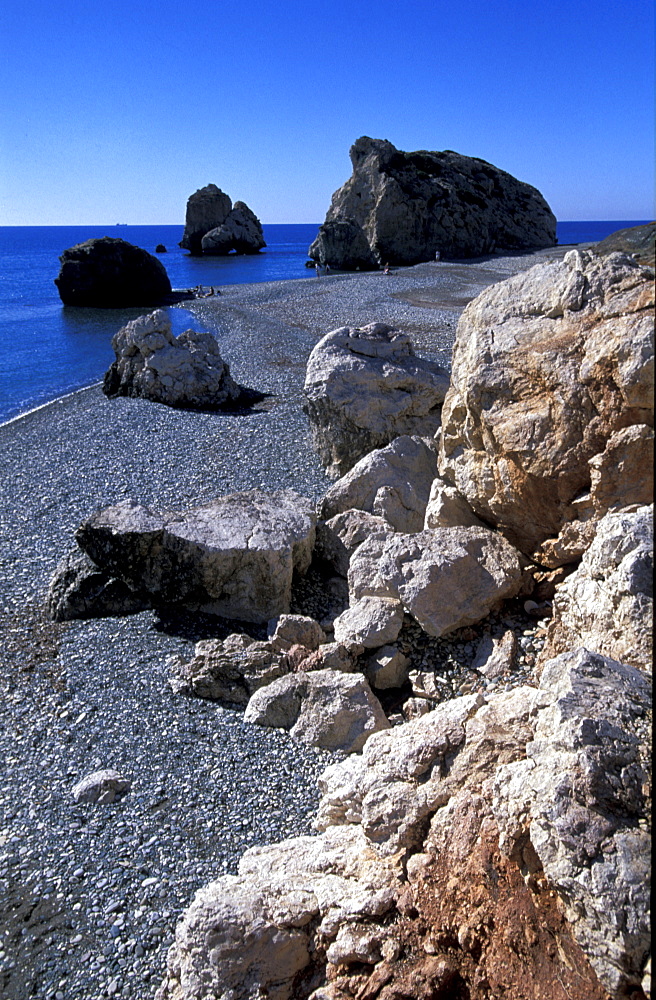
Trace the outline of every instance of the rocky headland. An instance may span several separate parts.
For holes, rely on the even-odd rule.
[[[269,394],[248,416],[178,410],[139,398],[107,399],[92,389],[0,429],[13,472],[10,537],[21,537],[19,552],[6,548],[10,671],[4,675],[10,811],[0,872],[8,887],[5,921],[12,956],[3,974],[7,996],[157,996],[162,1000],[277,1000],[569,998],[599,1000],[650,996],[648,918],[651,627],[653,374],[653,272],[627,255],[551,249],[536,254],[421,266],[402,271],[238,288],[191,307],[213,330],[236,375]],[[42,613],[45,582],[63,556],[50,590],[50,622]]]
[[[539,191],[487,162],[450,151],[401,152],[388,141],[363,136],[349,149],[354,174],[333,196],[323,225],[308,252],[312,259],[342,270],[368,270],[384,265],[409,265],[436,259],[436,254],[448,258],[476,257],[499,249],[514,250],[552,246],[556,241],[556,219]]]

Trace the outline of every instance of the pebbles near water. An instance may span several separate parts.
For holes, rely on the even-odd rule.
[[[127,498],[162,508],[190,507],[235,490],[292,488],[317,500],[330,485],[310,447],[301,394],[306,359],[317,338],[339,325],[386,321],[411,332],[418,353],[448,364],[462,300],[492,281],[544,259],[546,253],[463,264],[422,265],[394,273],[342,276],[227,288],[221,298],[191,304],[201,327],[212,329],[237,381],[270,395],[248,414],[190,414],[134,399],[107,400],[96,385],[0,427],[0,456],[3,494],[0,617],[4,646],[0,675],[0,926],[0,995],[9,999],[97,1000],[107,997],[151,998],[159,984],[177,920],[197,889],[221,873],[233,872],[245,848],[308,832],[317,802],[316,777],[335,756],[294,742],[285,734],[244,724],[240,713],[215,704],[173,695],[168,686],[168,657],[189,654],[198,638],[226,634],[231,625],[193,616],[144,613],[120,619],[55,624],[44,617],[43,600],[51,573],[73,542],[74,529],[91,511]],[[469,682],[460,661],[475,649],[471,639],[427,640],[411,628],[406,637],[417,664],[451,664],[444,672],[454,694]],[[132,790],[106,806],[73,802],[72,787],[88,773],[107,766],[132,780]],[[512,624],[521,633],[521,613]]]

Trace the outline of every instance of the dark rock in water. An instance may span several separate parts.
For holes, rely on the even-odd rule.
[[[362,230],[374,260],[381,264],[410,265],[435,259],[438,250],[443,257],[467,257],[483,255],[498,249],[515,250],[550,246],[556,243],[556,220],[544,198],[536,189],[481,159],[461,155],[452,151],[437,152],[421,151],[408,153],[397,150],[389,141],[361,137],[350,149],[354,175],[334,194],[324,224],[309,251],[311,257],[341,269],[350,269],[348,252],[344,253],[335,244],[331,223],[348,220],[353,224],[353,233]]]
[[[254,254],[266,246],[260,221],[244,202],[237,201],[224,224],[211,230],[202,238],[201,245],[204,254],[225,255],[233,251],[239,254]]]
[[[591,248],[596,255],[603,255],[615,252],[623,252],[631,254],[640,263],[654,267],[656,255],[655,251],[656,241],[656,222],[651,222],[645,225],[627,228],[614,232]]]
[[[167,253],[167,248],[161,243],[156,246],[155,251],[157,253]]]
[[[68,249],[60,256],[61,268],[55,282],[64,305],[104,308],[119,308],[131,306],[153,306],[165,301],[172,291],[170,282],[162,263],[144,250],[118,238],[105,237],[87,240]]]
[[[81,550],[75,549],[60,561],[51,580],[46,600],[46,611],[54,621],[67,621],[136,613],[152,607],[152,602],[148,595],[131,589],[121,580],[101,569]]]
[[[219,189],[216,185],[210,184],[192,194],[187,203],[185,230],[179,245],[194,255],[206,253],[216,255],[226,255],[232,251],[242,254],[256,253],[266,245],[259,220],[244,202],[238,201],[233,207],[230,197]]]
[[[232,210],[231,198],[212,183],[198,190],[190,196],[187,202],[185,227],[183,237],[179,244],[181,248],[189,250],[192,255],[200,255],[202,251],[201,242],[204,235],[211,230],[223,224]]]
[[[310,249],[310,253],[316,253],[316,260],[323,264],[327,263],[344,270],[377,270],[379,266],[373,254],[361,225],[352,219],[336,218],[325,222],[321,227],[317,238]],[[309,266],[314,266],[313,260]]]

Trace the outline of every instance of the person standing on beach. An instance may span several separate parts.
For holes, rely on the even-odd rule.
[[[320,264],[317,260],[317,262],[315,262],[315,269],[316,277],[319,278],[320,276]]]

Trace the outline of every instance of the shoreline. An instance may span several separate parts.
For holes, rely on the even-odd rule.
[[[0,909],[7,937],[0,963],[8,1000],[48,1000],[60,989],[68,1000],[114,995],[147,1000],[163,980],[166,955],[179,917],[197,889],[219,874],[233,872],[245,848],[311,832],[318,796],[316,778],[337,755],[294,742],[288,735],[243,723],[242,712],[210,701],[173,695],[168,683],[170,658],[188,657],[198,639],[226,633],[226,622],[148,611],[126,617],[55,623],[44,618],[43,599],[56,563],[73,547],[76,527],[94,510],[129,498],[161,510],[191,507],[236,490],[290,488],[316,501],[331,485],[310,445],[309,428],[301,407],[306,358],[319,336],[345,323],[390,322],[408,330],[419,354],[449,363],[460,306],[443,295],[463,298],[477,282],[483,286],[544,259],[543,254],[484,261],[464,288],[459,264],[423,264],[385,277],[381,272],[229,287],[221,297],[190,303],[198,320],[213,329],[236,381],[272,394],[265,407],[243,415],[182,411],[132,398],[106,399],[96,383],[36,408],[0,426],[5,514],[0,544],[3,573],[0,616],[8,647],[0,668],[0,751],[8,765],[0,796],[0,882],[6,886]],[[133,790],[123,799],[107,806],[74,805],[70,790],[81,777],[100,767],[114,767],[133,779]],[[440,298],[427,309],[399,296],[417,292]]]
[[[424,295],[412,296],[410,287],[401,292],[408,304],[423,309],[442,309],[450,314],[459,314],[465,304],[461,296],[452,301],[433,301],[425,291],[435,284],[435,279],[444,283],[447,294],[453,283],[463,282],[473,290],[467,301],[493,281],[482,281],[477,271],[496,273],[494,280],[501,280],[544,260],[556,260],[572,249],[590,247],[591,244],[560,244],[553,247],[522,253],[494,254],[479,258],[426,263],[393,269],[388,276],[380,272],[336,272],[318,279],[313,276],[280,280],[221,286],[221,295],[210,299],[192,299],[167,307],[186,309],[208,325],[212,326],[213,315],[225,303],[243,299],[247,302],[255,295],[258,299],[262,293],[284,302],[309,286],[317,291],[324,281],[334,286],[339,282],[381,280],[413,285],[424,290]],[[103,383],[100,379],[89,384],[54,397],[0,421],[0,429],[78,394],[95,388]],[[396,289],[387,289],[392,294]],[[231,364],[230,356],[225,359]],[[325,333],[331,328],[326,326]]]

